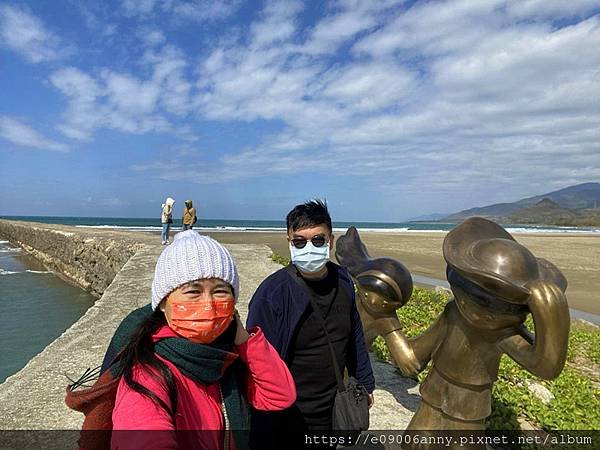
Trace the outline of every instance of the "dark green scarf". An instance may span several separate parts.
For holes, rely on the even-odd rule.
[[[229,427],[234,433],[236,449],[242,450],[247,448],[247,433],[241,432],[249,430],[249,414],[247,402],[241,394],[240,387],[245,385],[245,365],[237,358],[231,363],[234,340],[236,332],[236,322],[232,322],[228,329],[212,343],[207,345],[195,343],[183,338],[165,338],[155,343],[155,352],[162,357],[172,363],[186,376],[196,381],[208,385],[219,381],[229,422]],[[132,311],[119,326],[112,339],[106,354],[102,367],[102,371],[109,367],[113,376],[118,376],[120,372],[120,367],[118,359],[112,364],[120,350],[126,346],[136,328],[153,312],[150,305]]]

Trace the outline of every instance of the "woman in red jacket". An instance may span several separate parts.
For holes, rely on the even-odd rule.
[[[247,447],[249,425],[248,404],[258,410],[272,411],[285,409],[293,404],[296,398],[295,384],[285,364],[257,326],[247,331],[243,326],[235,309],[239,288],[237,269],[229,252],[215,240],[190,230],[177,234],[172,245],[165,248],[157,262],[152,288],[152,308],[131,334],[127,344],[120,356],[121,375],[112,416],[113,424],[112,449],[172,449],[241,450]],[[130,430],[154,430],[141,433]]]

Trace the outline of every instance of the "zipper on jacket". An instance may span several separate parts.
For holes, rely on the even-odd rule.
[[[224,401],[224,397],[222,391],[220,383],[219,385],[219,389],[221,400],[221,409],[223,418],[224,428],[224,450],[230,450],[230,434],[229,430],[230,426],[229,418],[227,412]]]

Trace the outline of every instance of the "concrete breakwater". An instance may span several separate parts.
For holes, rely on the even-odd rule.
[[[123,317],[132,310],[149,302],[151,281],[156,260],[162,249],[157,236],[146,233],[83,229],[74,227],[0,220],[0,237],[19,245],[44,262],[48,267],[100,296],[93,306],[73,325],[27,364],[22,370],[8,378],[0,387],[0,428],[7,430],[43,430],[78,429],[81,425],[84,416],[67,408],[64,403],[65,389],[69,381],[65,375],[76,378],[87,368],[99,365],[112,335]],[[418,387],[414,381],[398,376],[394,366],[372,359],[377,384],[375,393],[376,403],[371,412],[371,429],[403,429],[407,424],[419,400]],[[281,266],[270,260],[271,251],[266,245],[246,244],[227,244],[238,266],[241,288],[238,309],[244,321],[249,299],[262,280]],[[77,448],[74,442],[59,446],[46,448]]]
[[[46,267],[65,279],[78,285],[96,297],[99,298],[123,266],[143,245],[138,240],[116,236],[93,235],[85,232],[80,232],[75,228],[56,225],[51,226],[14,221],[0,220],[0,236],[21,247],[42,262]]]

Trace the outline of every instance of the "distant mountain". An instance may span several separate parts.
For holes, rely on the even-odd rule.
[[[457,222],[472,216],[484,217],[505,223],[551,224],[558,225],[595,225],[600,223],[600,183],[586,183],[569,187],[541,195],[525,198],[512,203],[502,203],[473,208],[443,217],[442,221]]]
[[[533,206],[531,207],[523,208],[518,210],[510,216],[510,222],[524,224],[547,223],[555,223],[559,221],[566,222],[574,220],[579,215],[574,209],[562,208],[559,204],[547,198],[544,198]]]

